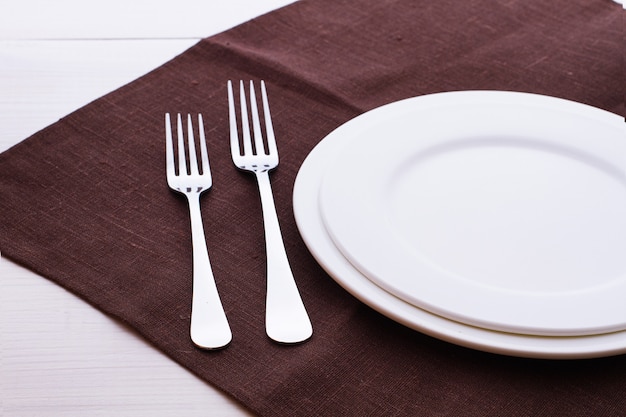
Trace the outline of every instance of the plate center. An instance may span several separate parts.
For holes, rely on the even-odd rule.
[[[556,293],[585,290],[607,284],[624,276],[626,269],[626,183],[621,172],[602,161],[567,148],[500,137],[471,140],[439,146],[409,156],[389,178],[387,213],[392,228],[415,255],[441,271],[480,285],[519,292]]]

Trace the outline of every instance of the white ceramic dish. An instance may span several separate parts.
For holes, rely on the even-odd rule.
[[[626,330],[626,255],[626,143],[623,126],[603,117],[606,112],[556,98],[519,93],[474,91],[431,95],[401,101],[374,110],[348,123],[341,133],[355,139],[327,168],[320,190],[321,215],[335,245],[355,267],[381,287],[416,306],[457,321],[501,331],[550,336],[574,336]]]
[[[626,332],[621,331],[603,334],[571,337],[558,337],[536,336],[503,332],[467,325],[432,313],[403,300],[384,290],[366,277],[349,262],[335,246],[325,228],[319,209],[319,190],[326,170],[336,157],[352,144],[351,126],[354,122],[361,123],[358,119],[371,117],[366,114],[343,125],[321,141],[305,160],[297,177],[294,192],[294,210],[298,227],[311,253],[332,277],[349,292],[368,305],[396,321],[416,330],[449,342],[476,349],[490,352],[524,357],[569,359],[608,356],[626,352]],[[585,108],[599,118],[619,126],[624,120],[618,116],[590,108]],[[434,97],[454,93],[442,93],[441,95],[425,96],[425,101]],[[565,105],[572,105],[580,110],[581,105],[565,102]]]

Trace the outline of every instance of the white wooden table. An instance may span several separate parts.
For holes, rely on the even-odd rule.
[[[245,416],[247,412],[223,394],[197,378],[146,343],[132,331],[117,323],[53,283],[5,259],[0,259],[0,415],[8,417],[161,416]],[[196,43],[199,39],[219,32],[295,0],[230,0],[226,2],[182,0],[167,2],[160,0],[111,0],[99,2],[72,0],[0,0],[0,153],[76,109],[157,67]]]

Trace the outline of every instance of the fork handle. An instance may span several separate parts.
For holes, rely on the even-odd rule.
[[[232,335],[216,286],[209,258],[205,237],[200,208],[200,193],[187,194],[189,204],[192,234],[193,254],[193,290],[190,335],[192,340],[198,347],[206,349],[216,349],[224,347],[232,340]]]
[[[312,336],[312,326],[304,305],[297,288],[284,246],[272,192],[268,171],[256,171],[256,175],[258,183],[262,206],[265,231],[267,262],[266,317],[266,334],[275,341],[283,343],[295,343],[304,341]]]

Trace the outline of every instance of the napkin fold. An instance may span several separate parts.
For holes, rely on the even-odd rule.
[[[478,352],[442,342],[401,326],[354,299],[333,281],[312,258],[299,235],[292,213],[291,198],[296,173],[307,154],[330,131],[362,112],[399,99],[441,91],[491,89],[539,93],[586,103],[624,116],[623,9],[611,1],[478,0],[303,0],[204,40],[154,71],[82,108],[0,154],[0,248],[2,254],[66,288],[132,328],[173,359],[261,416],[438,416],[619,415],[626,412],[626,360],[623,356],[593,360],[555,361],[521,359]],[[282,164],[271,177],[289,259],[315,330],[311,341],[297,346],[281,346],[270,341],[264,333],[265,260],[261,210],[254,178],[236,170],[229,159],[226,80],[266,80]],[[168,189],[165,177],[163,113],[203,113],[215,186],[201,201],[207,241],[216,281],[235,337],[226,350],[209,353],[195,348],[189,338],[191,279],[191,244],[186,201]]]

